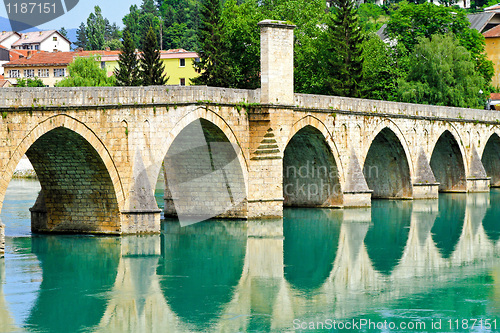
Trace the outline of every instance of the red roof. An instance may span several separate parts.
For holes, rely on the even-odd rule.
[[[491,93],[490,95],[490,99],[493,100],[500,100],[500,93]]]
[[[500,25],[498,25],[483,33],[483,35],[485,38],[500,37]]]
[[[110,55],[119,54],[121,51],[78,51],[76,52],[39,52],[28,55],[28,54],[23,58],[18,58],[7,63],[2,66],[7,67],[19,67],[42,66],[66,66],[73,62],[74,57],[81,57],[93,55]],[[19,51],[27,52],[31,52],[28,50],[11,50],[11,52],[21,52]]]

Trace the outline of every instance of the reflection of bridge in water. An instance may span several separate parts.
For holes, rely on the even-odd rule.
[[[439,201],[405,201],[375,202],[371,210],[285,210],[285,223],[249,222],[245,225],[232,222],[204,223],[181,229],[174,223],[166,223],[161,235],[114,238],[83,238],[69,247],[72,237],[33,237],[33,251],[38,257],[44,276],[35,303],[24,324],[36,330],[59,331],[89,329],[100,332],[169,330],[178,332],[199,331],[227,332],[256,330],[263,331],[291,328],[293,319],[323,320],[327,318],[347,319],[401,299],[412,294],[429,293],[450,283],[450,276],[463,271],[464,280],[474,270],[487,272],[498,261],[500,228],[497,223],[500,210],[489,204],[490,194],[466,195],[452,194],[440,196]],[[14,330],[14,321],[2,293],[0,300],[0,331]],[[497,270],[491,274],[495,294],[500,292]],[[0,267],[1,287],[5,277],[3,262]],[[69,248],[73,250],[65,256],[60,255]],[[499,192],[492,192],[490,196],[500,196]]]

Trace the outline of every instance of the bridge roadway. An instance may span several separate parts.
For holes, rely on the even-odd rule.
[[[490,186],[500,186],[500,112],[293,93],[293,33],[293,26],[264,20],[261,24],[262,89],[246,90],[205,87],[20,88],[0,89],[0,208],[13,173],[22,156],[26,154],[35,168],[43,190],[31,211],[33,232],[79,232],[121,234],[159,231],[161,213],[152,194],[163,163],[166,167],[165,215],[180,215],[184,219],[214,216],[251,219],[281,217],[285,206],[314,207],[369,207],[373,198],[404,199],[436,199],[439,192],[488,192]]]

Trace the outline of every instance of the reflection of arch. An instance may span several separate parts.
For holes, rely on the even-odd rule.
[[[467,171],[465,155],[461,144],[459,144],[456,138],[449,130],[445,130],[441,135],[435,144],[430,161],[430,165],[438,183],[440,183],[439,188],[440,191],[466,191],[466,169]]]
[[[465,218],[466,202],[462,196],[454,194],[439,195],[439,214],[431,230],[432,239],[433,239],[443,258],[448,259],[453,252],[461,236]]]
[[[39,260],[42,276],[40,288],[36,302],[31,310],[26,324],[35,331],[62,332],[72,332],[85,331],[99,324],[106,307],[108,301],[106,297],[97,297],[96,294],[104,295],[110,292],[115,284],[121,252],[120,240],[116,238],[102,237],[47,237],[32,237],[32,249]]]
[[[342,210],[308,209],[287,209],[284,211],[283,234],[284,238],[283,245],[284,267],[284,275],[286,280],[294,287],[300,290],[309,291],[321,286],[328,277],[333,267],[333,263],[337,254],[339,240],[340,226],[342,219]]]
[[[373,191],[373,197],[377,198],[412,198],[412,184],[411,161],[407,153],[407,149],[402,145],[401,140],[390,127],[385,127],[378,133],[372,141],[364,162],[363,172],[369,188]]]
[[[157,269],[157,274],[160,278],[160,284],[161,290],[171,310],[182,320],[196,327],[196,331],[207,331],[219,316],[221,311],[229,304],[244,272],[247,239],[245,231],[239,224],[227,224],[221,221],[210,221],[189,226],[181,229],[174,223],[167,223],[161,235],[161,257]]]
[[[411,222],[412,210],[412,205],[411,201],[374,201],[371,208],[372,214],[372,224],[369,229],[364,240],[368,254],[372,262],[373,267],[378,271],[385,274],[390,275],[403,255],[407,242]],[[392,209],[386,206],[391,205]]]
[[[292,128],[293,137],[289,139],[283,154],[283,181],[284,205],[301,206],[325,207],[338,206],[342,204],[341,171],[339,172],[337,162],[331,148],[333,146],[326,141],[332,136],[326,136],[314,126],[318,124],[312,117],[308,117],[308,119],[304,119],[302,123]],[[306,125],[299,129],[300,126],[306,123],[311,123]]]
[[[482,162],[488,177],[491,177],[491,187],[500,187],[500,138],[497,133],[493,133],[488,140],[484,148],[481,160]]]
[[[78,134],[95,149],[104,164],[111,179],[118,204],[121,208],[125,200],[125,195],[119,174],[110,153],[103,143],[93,131],[81,122],[66,115],[58,115],[48,118],[40,123],[29,132],[20,143],[15,150],[5,168],[4,176],[0,178],[0,189],[4,188],[6,189],[19,162],[22,157],[28,150],[41,136],[50,131],[57,128],[66,128]],[[0,211],[1,209],[3,200],[6,192],[0,190]]]

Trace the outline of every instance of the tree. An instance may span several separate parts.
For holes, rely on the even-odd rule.
[[[470,24],[467,18],[465,11],[459,8],[439,6],[427,2],[423,4],[417,5],[403,1],[398,4],[398,9],[392,13],[387,25],[386,33],[392,38],[403,44],[409,52],[412,52],[416,44],[421,37],[430,38],[436,34],[444,34],[451,33],[455,35],[460,44],[466,48],[471,53],[471,57],[474,61],[476,70],[480,72],[484,79],[486,85],[488,85],[494,73],[492,62],[488,60],[485,51],[485,39],[479,32],[474,29],[470,29]]]
[[[83,49],[87,49],[88,40],[87,39],[86,31],[86,27],[84,23],[82,22],[76,32],[77,41],[75,43],[76,46]]]
[[[25,79],[23,78],[19,78],[17,81],[17,87],[45,87],[45,85],[41,79],[36,77],[34,78],[29,78]]]
[[[483,108],[484,102],[481,91],[484,87],[483,77],[475,69],[475,65],[469,53],[451,33],[446,35],[434,35],[430,38],[420,38],[411,56],[408,78],[399,80],[398,94],[401,101],[405,102],[462,107]]]
[[[226,41],[224,37],[224,32],[222,20],[222,9],[221,0],[202,0],[200,7],[200,23],[198,31],[198,43],[200,48],[198,51],[201,60],[196,65],[197,69],[201,71],[201,75],[191,81],[197,84],[221,87],[230,87],[232,80],[232,72],[227,62],[228,56]]]
[[[160,52],[158,48],[157,37],[152,26],[150,28],[143,42],[143,46],[142,53],[140,61],[141,69],[140,75],[141,77],[142,85],[146,86],[155,85],[164,85],[169,80],[165,76],[164,70],[164,66],[160,58]]]
[[[57,87],[70,87],[93,86],[115,86],[115,78],[112,76],[108,78],[106,71],[100,67],[100,57],[95,56],[93,57],[78,57],[68,66],[69,76],[57,83]]]
[[[221,19],[223,32],[224,46],[227,50],[225,54],[225,61],[231,70],[227,77],[225,83],[227,87],[247,89],[255,89],[260,87],[260,37],[257,23],[264,18],[263,14],[259,11],[257,1],[249,0],[239,5],[236,0],[227,0],[224,5]]]
[[[362,81],[360,86],[361,90],[361,97],[366,98],[384,100],[394,100],[396,97],[396,83],[399,76],[392,52],[391,47],[384,43],[375,33],[372,33],[362,42],[363,56]]]
[[[61,27],[59,31],[60,34],[66,38],[67,38],[67,30],[63,27]]]
[[[359,5],[358,12],[359,18],[359,22],[362,28],[366,31],[371,31],[375,32],[380,29],[383,23],[387,18],[383,9],[379,6],[372,3],[365,2]]]
[[[135,44],[129,31],[125,30],[123,34],[123,45],[121,51],[118,62],[118,68],[114,72],[117,84],[121,86],[136,86],[140,85],[140,81],[139,77],[140,73],[140,68],[139,63],[137,59],[136,49]]]
[[[102,15],[101,10],[99,6],[95,6],[94,9],[95,13],[91,13],[88,18],[87,21],[86,35],[88,41],[86,49],[91,50],[102,50],[105,42],[105,38],[106,26],[105,20]]]
[[[136,5],[132,5],[129,9],[129,14],[125,15],[122,20],[124,25],[125,25],[125,29],[129,31],[134,41],[135,45],[139,48],[141,48],[142,37],[140,33],[140,11]]]
[[[328,21],[328,31],[327,35],[328,45],[328,50],[331,57],[328,62],[326,70],[330,78],[328,83],[330,87],[330,92],[341,96],[358,97],[360,92],[359,89],[362,77],[362,51],[361,47],[363,40],[362,32],[359,26],[357,16],[357,11],[354,0],[332,0],[333,10],[333,15]]]

